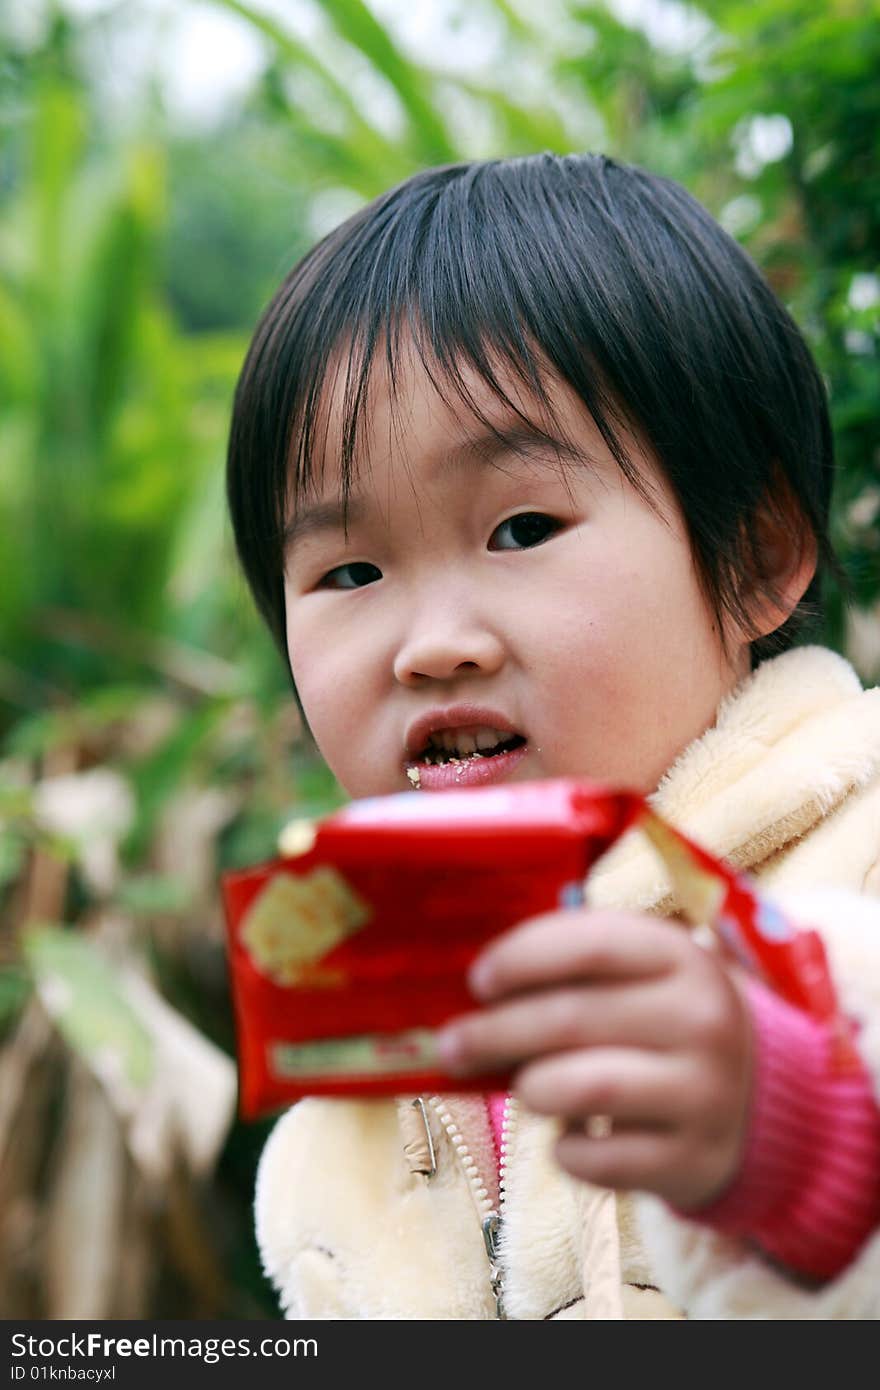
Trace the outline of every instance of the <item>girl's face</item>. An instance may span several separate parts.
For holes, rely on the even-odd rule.
[[[411,357],[401,367],[394,411],[377,362],[367,418],[370,463],[355,477],[347,536],[341,518],[338,455],[340,400],[332,399],[323,474],[292,515],[285,578],[287,642],[292,672],[310,728],[330,768],[349,796],[379,795],[409,789],[576,775],[650,792],[683,749],[713,723],[720,699],[750,670],[746,634],[731,633],[729,662],[695,572],[685,528],[670,490],[636,438],[625,439],[632,462],[653,493],[659,516],[625,478],[577,397],[560,382],[553,387],[555,414],[563,433],[589,461],[573,457],[562,466],[554,449],[523,435],[516,453],[471,444],[482,429],[476,418],[443,405],[420,364]],[[522,426],[476,377],[465,376],[485,415],[507,430]],[[555,432],[536,401],[506,376],[501,384],[526,415]],[[433,743],[447,743],[461,761],[432,765],[451,756],[449,747],[424,759],[432,731],[448,727]],[[499,740],[520,740],[514,752],[491,755]],[[467,757],[476,740],[485,755]]]

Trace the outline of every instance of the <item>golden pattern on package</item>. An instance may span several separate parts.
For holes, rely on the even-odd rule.
[[[304,877],[282,872],[271,878],[250,908],[242,925],[241,937],[256,967],[273,982],[281,985],[334,983],[335,972],[316,972],[315,963],[370,920],[371,912],[338,871],[329,866],[320,866]]]

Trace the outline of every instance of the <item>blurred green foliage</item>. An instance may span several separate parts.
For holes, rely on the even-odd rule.
[[[153,92],[137,121],[114,125],[90,55],[139,8],[134,1],[76,17],[54,2],[24,36],[0,7],[0,597],[0,902],[5,912],[0,998],[4,1034],[21,1008],[39,952],[21,953],[34,856],[48,853],[69,866],[58,914],[72,928],[87,930],[96,909],[110,907],[131,924],[131,947],[149,961],[168,999],[224,1049],[233,1049],[215,882],[217,869],[269,854],[287,815],[320,813],[342,797],[297,721],[284,665],[257,623],[235,567],[223,499],[223,455],[233,386],[257,315],[283,274],[329,222],[426,164],[539,150],[602,149],[683,181],[747,246],[807,333],[828,382],[840,465],[833,531],[860,607],[876,615],[880,591],[880,24],[873,0],[718,0],[699,9],[668,1],[645,8],[644,28],[605,3],[561,3],[553,12],[508,0],[449,3],[436,22],[452,39],[471,27],[485,59],[457,67],[440,41],[429,59],[363,0],[315,0],[309,41],[242,0],[214,0],[214,9],[247,25],[264,46],[265,65],[245,99],[207,129],[180,128]],[[102,898],[71,845],[46,830],[31,806],[34,785],[60,765],[71,770],[111,767],[133,791],[134,817],[120,836],[121,872]],[[215,1314],[271,1315],[275,1305],[259,1273],[250,1230],[250,1193],[263,1128],[234,1128],[204,1207],[230,1281]],[[168,866],[162,835],[199,803],[201,880]],[[849,631],[842,595],[833,594],[826,640],[845,650]],[[143,1315],[165,1306],[161,1289]]]

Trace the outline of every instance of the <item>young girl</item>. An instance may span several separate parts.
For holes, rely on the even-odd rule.
[[[754,877],[793,919],[823,932],[843,1007],[855,1023],[863,1070],[835,1073],[825,1030],[736,972],[670,918],[677,907],[653,852],[631,834],[589,876],[587,905],[525,923],[494,942],[472,969],[475,1012],[447,1028],[442,1044],[452,1073],[501,1064],[515,1068],[513,1097],[411,1097],[392,1102],[302,1101],[278,1122],[260,1164],[256,1209],[260,1251],[289,1316],[335,1318],[862,1317],[880,1315],[880,691],[863,692],[852,668],[829,649],[792,644],[805,619],[820,611],[820,571],[835,564],[826,533],[833,464],[824,389],[800,334],[744,253],[679,186],[600,156],[538,157],[428,169],[376,200],[319,243],[287,278],[259,324],[236,394],[227,485],[239,555],[259,607],[287,658],[305,717],[328,764],[351,797],[577,774],[646,792],[660,813]]]

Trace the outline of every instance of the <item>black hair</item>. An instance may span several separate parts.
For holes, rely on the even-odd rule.
[[[505,365],[548,410],[547,371],[573,387],[627,478],[645,495],[645,485],[620,442],[623,428],[635,429],[650,446],[682,509],[700,581],[722,633],[724,613],[748,624],[750,594],[773,592],[760,540],[759,518],[766,515],[798,544],[815,543],[818,568],[802,600],[783,627],[751,643],[752,665],[791,646],[808,619],[821,617],[821,571],[840,572],[828,534],[834,451],[824,385],[800,331],[745,252],[679,184],[602,155],[544,155],[458,164],[424,170],[377,198],[322,239],[287,276],[257,326],[236,390],[228,453],[227,491],[238,555],[254,598],[283,653],[285,649],[283,574],[286,512],[312,480],[328,363],[343,360],[345,388],[342,417],[342,491],[347,500],[357,460],[373,362],[384,355],[394,393],[402,333],[407,336],[444,400],[450,391],[492,429],[466,387],[461,368],[472,367],[500,401],[522,416],[499,384],[497,365]]]

